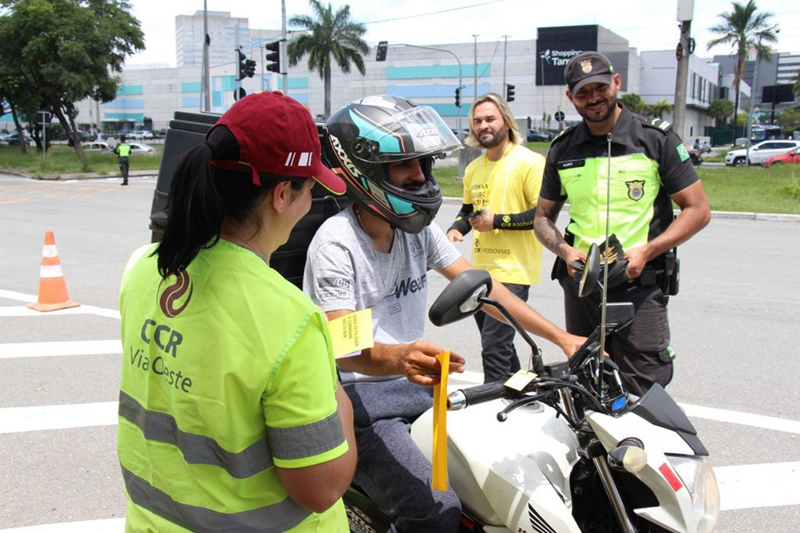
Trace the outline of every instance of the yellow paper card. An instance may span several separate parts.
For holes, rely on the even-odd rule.
[[[374,344],[371,308],[360,310],[329,321],[328,325],[335,359],[359,355],[363,349],[372,348]]]
[[[519,370],[510,378],[504,383],[505,386],[520,392],[532,381],[537,377],[537,374],[533,372],[523,370]]]
[[[441,382],[434,387],[433,420],[432,486],[433,490],[447,491],[447,442],[446,423],[447,401],[447,385],[449,374],[450,351],[435,355],[439,362],[441,370]]]

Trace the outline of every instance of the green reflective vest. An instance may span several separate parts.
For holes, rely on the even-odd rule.
[[[131,152],[131,146],[126,143],[122,143],[118,144],[115,150],[119,156],[120,157],[129,157]]]
[[[325,318],[320,310],[298,289],[251,252],[221,239],[214,247],[202,250],[182,275],[161,280],[151,246],[134,253],[123,276],[120,295],[123,362],[119,408],[118,451],[128,502],[126,531],[346,531],[347,523],[342,501],[319,515],[300,507],[288,496],[275,467],[294,468],[324,463],[347,452],[334,394],[337,380]]]

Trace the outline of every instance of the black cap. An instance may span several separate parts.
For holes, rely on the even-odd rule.
[[[596,51],[584,51],[570,59],[564,70],[564,75],[565,81],[571,93],[575,94],[584,86],[590,83],[598,83],[611,84],[614,71],[613,67],[606,56]]]

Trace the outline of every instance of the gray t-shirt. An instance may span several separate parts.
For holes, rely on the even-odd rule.
[[[428,269],[444,269],[462,257],[436,224],[431,224],[418,234],[410,234],[396,229],[392,249],[388,254],[375,249],[372,240],[358,224],[353,206],[326,220],[316,233],[309,247],[303,282],[304,291],[323,311],[372,309],[374,342],[389,344],[410,343],[423,338],[427,305]]]

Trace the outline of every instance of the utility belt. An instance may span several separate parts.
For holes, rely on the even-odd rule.
[[[677,249],[672,249],[647,263],[639,277],[634,279],[629,279],[614,286],[607,287],[611,289],[621,285],[630,286],[645,286],[658,285],[665,296],[673,296],[678,294],[680,286],[680,260],[677,256]],[[551,279],[557,280],[561,275],[565,275],[567,270],[565,261],[557,255],[551,274]],[[574,236],[569,232],[565,232],[565,241],[572,247],[574,242]]]

